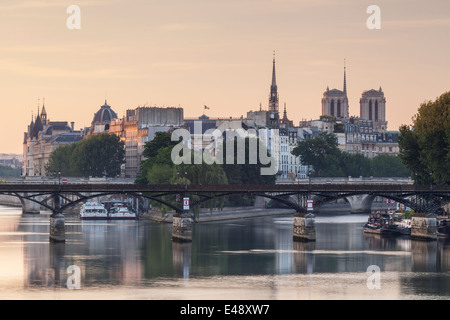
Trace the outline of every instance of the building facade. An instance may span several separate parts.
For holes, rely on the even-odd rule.
[[[376,90],[372,89],[367,91],[364,91],[360,100],[360,116],[361,118],[369,120],[373,122],[373,130],[379,132],[383,132],[387,130],[386,111],[386,100],[383,92],[380,86],[380,90]]]
[[[22,176],[46,176],[46,167],[51,155],[51,153],[59,147],[80,141],[83,137],[82,131],[74,131],[74,122],[69,123],[65,121],[49,121],[47,118],[47,113],[44,104],[41,112],[38,111],[36,118],[32,120],[27,130],[24,134],[23,149],[23,159]]]
[[[343,90],[334,89],[330,90],[328,86],[327,89],[324,93],[322,100],[322,115],[327,116],[338,118],[349,118],[349,101],[347,95],[346,67],[344,67],[344,81]]]
[[[123,128],[122,137],[125,144],[126,158],[126,162],[121,173],[126,177],[136,177],[139,173],[141,161],[145,160],[142,156],[146,142],[153,140],[157,132],[171,132],[176,129],[184,126],[184,115],[183,108],[178,108],[139,107],[127,110],[125,118],[123,120]]]

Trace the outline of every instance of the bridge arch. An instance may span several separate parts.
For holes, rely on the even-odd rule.
[[[82,195],[79,193],[72,193],[75,195],[79,197],[79,198],[75,200],[71,200],[66,204],[61,205],[59,209],[61,213],[70,208],[78,204],[94,198],[105,196],[121,194],[134,195],[132,196],[146,198],[163,204],[180,213],[184,210],[171,203],[157,197],[133,192],[119,191],[115,191],[113,192],[105,192],[94,194],[86,195]],[[22,195],[18,193],[1,192],[0,194],[16,197],[18,198],[22,205],[23,210],[25,213],[27,206],[27,201],[34,203],[47,209],[54,212],[56,208],[46,203],[52,200],[52,194],[42,194],[26,195]],[[46,196],[45,198],[41,200],[35,199],[35,197],[41,197]]]

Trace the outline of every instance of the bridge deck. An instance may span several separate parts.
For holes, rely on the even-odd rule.
[[[347,184],[314,184],[308,185],[288,184],[266,185],[166,185],[147,185],[125,184],[41,184],[0,184],[0,193],[49,192],[112,192],[116,191],[121,193],[130,192],[164,192],[173,193],[194,192],[198,193],[215,192],[229,192],[233,193],[254,192],[340,192],[375,193],[386,192],[406,192],[423,193],[430,192],[430,186],[422,186],[399,184],[389,184],[385,185],[375,184],[361,184],[357,185]],[[433,186],[433,192],[439,192],[446,193],[450,192],[450,186],[445,185],[443,186]]]

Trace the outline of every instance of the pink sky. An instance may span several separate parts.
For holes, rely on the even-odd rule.
[[[129,109],[145,105],[162,107],[182,106],[186,117],[201,116],[204,104],[211,107],[206,113],[212,117],[238,117],[258,108],[260,103],[267,108],[271,77],[272,53],[276,50],[277,80],[281,107],[286,103],[289,117],[296,124],[303,119],[315,119],[320,116],[322,96],[327,87],[343,89],[343,60],[347,59],[347,84],[351,115],[359,115],[359,100],[363,91],[382,87],[387,100],[387,116],[390,130],[397,130],[401,124],[410,124],[421,102],[433,99],[450,89],[450,40],[450,2],[446,0],[417,1],[405,0],[371,2],[360,0],[168,0],[161,1],[126,0],[2,0],[0,4],[0,85],[3,119],[0,136],[1,152],[22,153],[23,133],[31,119],[32,112],[36,115],[38,104],[43,98],[51,121],[75,121],[76,129],[90,125],[94,114],[104,102],[105,95],[113,109],[121,116]],[[381,10],[381,30],[369,30],[366,25],[368,5],[377,4]],[[77,4],[81,10],[81,30],[68,30],[66,8]]]

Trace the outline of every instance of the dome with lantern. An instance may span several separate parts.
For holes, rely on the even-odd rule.
[[[105,104],[102,106],[100,108],[95,114],[92,123],[93,126],[101,124],[105,124],[109,123],[114,119],[118,119],[117,113],[112,110],[111,106],[108,105],[106,100],[105,99]]]

